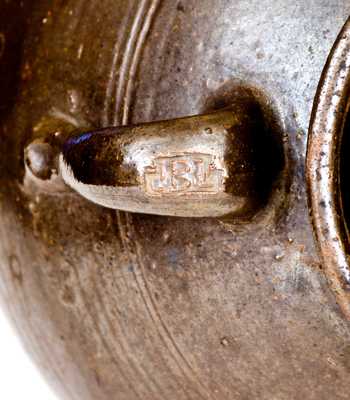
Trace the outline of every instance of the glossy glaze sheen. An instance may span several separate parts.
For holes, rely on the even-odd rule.
[[[324,265],[331,284],[337,296],[338,301],[346,315],[350,320],[350,304],[349,291],[350,287],[349,242],[348,229],[342,202],[341,185],[341,175],[347,176],[347,171],[341,171],[341,167],[348,168],[348,154],[343,154],[344,161],[341,161],[342,145],[343,137],[349,133],[346,127],[346,120],[349,108],[350,78],[350,21],[348,21],[341,33],[338,40],[333,49],[323,75],[323,79],[320,85],[315,101],[313,117],[311,122],[307,163],[309,188],[310,192],[310,205],[316,233]],[[344,193],[347,189],[346,181],[342,185]]]
[[[350,370],[350,329],[329,288],[316,252],[305,194],[304,165],[308,123],[317,84],[331,47],[350,11],[350,5],[341,0],[313,1],[196,1],[110,0],[26,1],[26,10],[17,9],[19,2],[0,2],[1,21],[17,21],[15,33],[28,25],[23,48],[6,47],[0,66],[13,78],[5,108],[1,109],[0,216],[1,298],[26,346],[62,399],[93,400],[284,399],[347,399]],[[282,132],[286,156],[286,169],[275,186],[268,204],[251,224],[241,225],[210,219],[188,219],[135,215],[103,209],[49,180],[40,185],[25,175],[23,153],[25,146],[41,134],[41,121],[47,117],[69,121],[73,126],[91,129],[193,115],[229,104],[237,87],[242,85],[255,88],[266,95],[263,101]],[[11,44],[11,29],[5,28],[6,43]],[[54,124],[57,136],[61,128]]]
[[[271,190],[271,186],[283,167],[283,148],[276,145],[275,134],[264,120],[262,110],[253,97],[244,99],[242,95],[228,108],[204,115],[125,127],[107,128],[93,132],[77,133],[65,140],[59,159],[59,172],[66,184],[91,201],[109,208],[133,212],[170,216],[193,217],[220,217],[229,216],[233,220],[248,220],[264,205]],[[31,165],[35,165],[35,158],[31,157]],[[42,151],[49,156],[50,151]]]

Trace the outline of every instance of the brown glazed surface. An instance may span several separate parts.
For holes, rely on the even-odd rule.
[[[340,34],[327,62],[315,99],[313,112],[310,127],[307,160],[307,176],[311,213],[323,265],[338,302],[347,318],[350,319],[350,269],[349,256],[350,252],[349,229],[349,212],[350,208],[348,180],[349,174],[349,105],[350,83],[350,20],[348,20]]]
[[[109,128],[70,135],[68,139],[63,141],[62,150],[59,154],[58,172],[64,182],[83,196],[97,204],[114,209],[145,214],[184,217],[210,217],[225,218],[241,222],[250,220],[261,207],[266,204],[274,182],[283,168],[283,145],[277,142],[277,133],[264,117],[264,110],[254,101],[254,95],[240,92],[235,101],[229,107],[206,114],[170,120],[123,127]],[[33,143],[28,146],[34,154],[28,154],[26,164],[29,170],[37,177],[39,168],[32,169],[36,164],[48,164],[44,159],[50,159],[51,147],[37,151],[33,147]],[[43,162],[38,163],[34,155],[44,154],[38,158]]]
[[[304,170],[308,124],[318,81],[331,48],[350,11],[350,4],[342,0],[251,0],[184,0],[56,0],[24,1],[0,1],[0,116],[0,286],[2,303],[37,364],[60,395],[65,400],[232,400],[310,400],[349,399],[350,328],[329,288],[317,253],[307,206]],[[53,177],[40,183],[25,174],[23,156],[25,145],[50,131],[58,136],[67,124],[84,130],[193,115],[229,104],[239,86],[249,86],[259,94],[275,122],[284,144],[285,168],[276,183],[268,203],[250,223],[240,224],[214,219],[190,219],[129,214],[98,207],[63,186]]]

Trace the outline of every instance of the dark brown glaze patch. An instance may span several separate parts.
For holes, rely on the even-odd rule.
[[[63,148],[63,155],[65,162],[69,165],[76,180],[82,183],[91,185],[118,186],[133,186],[138,184],[136,169],[123,163],[123,154],[121,150],[119,138],[115,134],[115,130],[112,135],[108,129],[92,133],[86,133],[73,136],[66,141]]]

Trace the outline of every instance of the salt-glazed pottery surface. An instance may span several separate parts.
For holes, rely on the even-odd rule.
[[[350,0],[25,0],[0,0],[0,300],[35,362],[63,400],[341,400],[350,398],[350,283],[348,221],[350,217],[348,100],[350,91]]]

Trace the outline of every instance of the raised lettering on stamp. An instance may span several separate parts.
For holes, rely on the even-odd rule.
[[[168,195],[206,193],[217,193],[223,191],[224,175],[224,171],[216,167],[213,156],[209,154],[185,154],[168,157],[159,157],[154,160],[152,165],[146,168],[144,178],[145,190],[148,195]]]

